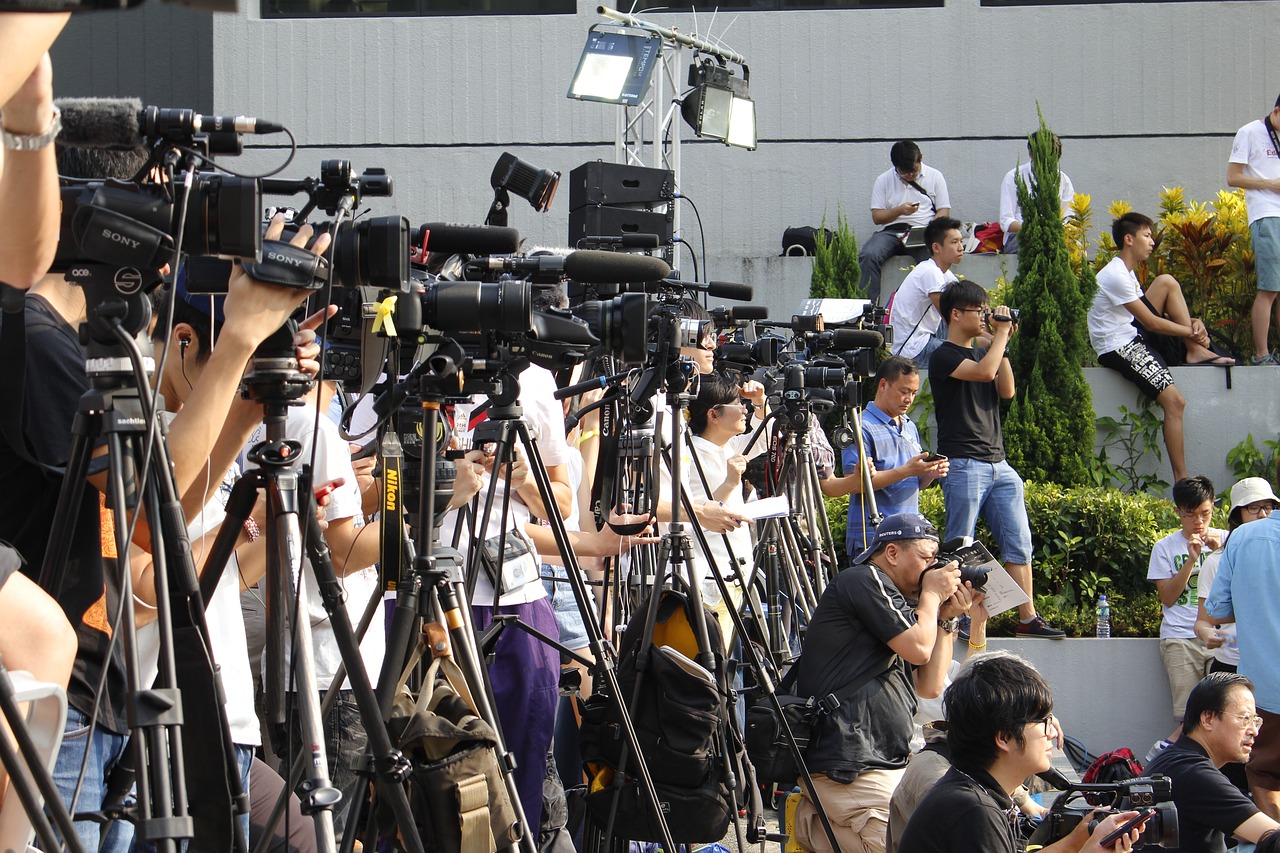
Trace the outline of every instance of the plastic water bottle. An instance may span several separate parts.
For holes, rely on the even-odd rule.
[[[1106,595],[1104,594],[1099,596],[1096,611],[1096,638],[1110,638],[1110,619],[1111,611],[1109,602]]]

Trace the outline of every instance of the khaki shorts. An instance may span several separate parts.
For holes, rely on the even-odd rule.
[[[848,786],[835,782],[820,773],[813,775],[814,785],[843,853],[885,853],[890,799],[905,772],[904,768],[893,770],[870,770],[858,775]],[[797,808],[795,822],[795,839],[805,849],[814,853],[832,853],[832,847],[807,793]]]
[[[1206,674],[1214,658],[1211,650],[1206,649],[1198,639],[1175,638],[1171,639],[1161,639],[1159,645],[1172,696],[1172,709],[1174,718],[1182,722],[1189,693]]]

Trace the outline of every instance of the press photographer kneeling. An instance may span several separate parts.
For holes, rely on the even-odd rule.
[[[908,762],[917,694],[929,698],[939,696],[952,655],[957,618],[968,612],[975,594],[971,586],[962,586],[956,562],[935,567],[940,541],[936,530],[922,515],[904,512],[882,520],[868,549],[856,557],[852,567],[838,574],[823,593],[806,634],[798,679],[799,694],[821,698],[834,695],[840,705],[821,719],[805,758],[817,792],[843,850],[884,851],[890,798]],[[796,841],[816,853],[832,850],[814,807],[807,795],[796,813]]]

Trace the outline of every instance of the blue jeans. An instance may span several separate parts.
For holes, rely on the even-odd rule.
[[[87,765],[83,784],[74,811],[84,812],[99,811],[104,805],[107,779],[124,754],[129,738],[97,726],[90,740],[87,717],[77,709],[69,707],[61,746],[53,767],[53,780],[64,803],[70,810],[81,766],[87,757]],[[111,824],[102,853],[127,853],[134,835],[134,824],[121,820]],[[97,851],[100,845],[101,825],[87,820],[74,822],[76,833],[87,851]]]
[[[252,746],[236,744],[234,746],[236,759],[241,778],[241,787],[246,799],[246,803],[251,802],[250,793],[250,773],[256,749]],[[239,817],[240,830],[243,834],[247,845],[250,834],[250,811]],[[252,850],[251,846],[246,848]]]
[[[335,832],[340,839],[354,803],[367,779],[360,773],[366,765],[368,738],[352,691],[342,689],[328,716],[322,722],[329,776],[332,786],[342,793],[342,800],[332,809]],[[301,723],[296,693],[288,693],[288,698],[292,712],[289,716],[291,752],[290,758],[298,754],[302,747]]]
[[[979,512],[986,519],[999,548],[999,557],[1002,562],[1012,564],[1031,564],[1032,545],[1022,479],[1006,461],[992,463],[963,458],[952,458],[950,464],[948,476],[941,480],[946,512],[946,539],[962,536],[973,536]]]

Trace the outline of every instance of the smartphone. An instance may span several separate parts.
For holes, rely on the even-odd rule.
[[[1151,808],[1145,808],[1139,811],[1138,815],[1128,821],[1111,832],[1100,841],[1100,846],[1106,848],[1113,846],[1119,839],[1149,819],[1156,811]]]
[[[949,459],[944,455],[939,454],[929,451],[924,461],[927,463],[933,463]]]

